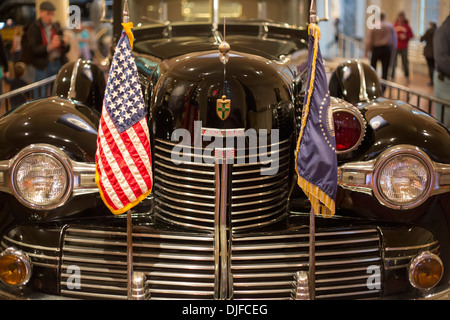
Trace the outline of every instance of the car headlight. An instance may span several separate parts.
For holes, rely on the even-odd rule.
[[[431,161],[426,154],[417,148],[405,148],[400,147],[393,148],[383,155],[377,165],[374,176],[374,192],[379,201],[390,208],[399,209],[410,209],[420,206],[429,196],[432,189],[434,176],[434,172]]]
[[[62,204],[70,194],[69,192],[70,180],[69,167],[64,159],[57,150],[50,148],[34,149],[32,148],[22,153],[16,162],[12,174],[12,185],[17,199],[27,206],[39,210],[46,210],[55,208]]]

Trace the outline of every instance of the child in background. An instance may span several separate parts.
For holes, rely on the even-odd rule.
[[[25,64],[21,62],[19,62],[14,65],[13,71],[14,69],[14,78],[12,79],[5,77],[4,79],[10,86],[10,91],[12,91],[23,87],[27,85],[27,84],[23,79],[24,75],[25,77],[25,72],[26,68]],[[11,109],[12,108],[16,107],[26,102],[28,98],[26,94],[20,94],[10,98],[11,105]]]

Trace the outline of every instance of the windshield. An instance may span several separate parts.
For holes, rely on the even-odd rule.
[[[213,22],[213,14],[214,2],[219,2],[219,10],[217,16],[221,19],[225,18],[229,21],[266,21],[276,23],[286,23],[293,26],[301,26],[306,25],[309,0],[199,0],[129,0],[130,14],[130,18],[136,26],[141,26],[150,24],[170,22],[175,23],[179,22],[208,23]]]

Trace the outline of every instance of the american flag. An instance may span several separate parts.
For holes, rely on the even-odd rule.
[[[123,32],[116,48],[108,79],[98,133],[96,159],[96,181],[105,205],[116,215],[124,213],[139,203],[150,194],[152,187],[152,172],[149,134],[143,97],[138,77],[137,68],[132,54],[130,42],[127,34]]]

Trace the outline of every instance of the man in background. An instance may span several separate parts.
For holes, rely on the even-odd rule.
[[[58,73],[62,66],[66,61],[65,55],[69,48],[68,41],[64,39],[62,30],[59,24],[52,21],[56,8],[51,2],[45,1],[40,6],[39,19],[28,26],[26,32],[23,51],[23,60],[34,67],[35,71],[34,82],[42,80]],[[35,90],[35,98],[44,97],[47,95],[43,87],[42,90]]]
[[[425,41],[426,43],[425,47],[424,48],[424,57],[426,58],[430,77],[430,81],[429,85],[432,86],[434,81],[434,74],[435,64],[433,46],[433,42],[434,34],[436,30],[437,26],[435,22],[429,22],[429,27],[426,32],[421,38],[421,42]]]
[[[442,99],[449,101],[449,106],[450,104],[450,14],[440,27],[435,32],[433,44],[434,48],[434,56],[436,64],[436,68],[434,76],[434,89],[436,97]],[[443,121],[445,126],[450,130],[450,106],[445,107],[445,111],[443,106],[439,104],[435,104],[435,115],[438,120],[442,120],[442,114],[444,111],[444,117]]]
[[[379,28],[369,29],[366,39],[366,49],[365,54],[367,58],[371,51],[371,65],[376,71],[377,67],[377,63],[381,60],[382,68],[382,78],[386,81],[388,77],[390,64],[393,52],[395,52],[397,43],[397,36],[393,24],[387,21],[384,11],[380,16],[381,23]]]

